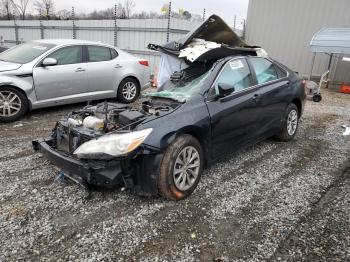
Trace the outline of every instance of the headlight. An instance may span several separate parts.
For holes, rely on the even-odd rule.
[[[101,137],[97,139],[91,140],[81,145],[75,150],[73,154],[79,158],[86,159],[96,159],[107,158],[125,155],[131,152],[141,145],[143,142],[154,129],[150,128],[148,129],[122,134],[108,134]]]

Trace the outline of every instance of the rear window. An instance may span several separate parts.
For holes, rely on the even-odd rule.
[[[254,70],[257,78],[258,84],[260,84],[276,80],[279,78],[275,68],[274,64],[268,60],[264,58],[251,58],[250,60]]]
[[[91,62],[95,62],[108,61],[112,59],[111,50],[110,48],[98,46],[88,46],[87,49],[88,49],[89,57],[89,61]]]

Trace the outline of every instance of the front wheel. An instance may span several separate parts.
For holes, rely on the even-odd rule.
[[[133,78],[128,77],[121,82],[118,88],[118,92],[117,97],[120,102],[125,103],[131,103],[135,101],[138,97],[140,93],[140,86],[138,82]]]
[[[279,141],[283,141],[286,142],[292,140],[296,134],[298,128],[299,120],[299,114],[298,109],[296,105],[292,103],[287,108],[286,113],[285,120],[283,123],[283,127],[282,131],[278,134],[277,133],[276,137]]]
[[[22,92],[15,88],[11,87],[0,87],[0,121],[3,122],[11,122],[15,121],[19,119],[27,113],[28,109],[28,102],[27,98]]]
[[[160,194],[164,197],[171,200],[181,200],[186,198],[194,191],[198,184],[203,170],[204,159],[203,158],[203,151],[201,146],[197,139],[190,135],[181,135],[168,147],[161,162],[158,180],[158,189]]]

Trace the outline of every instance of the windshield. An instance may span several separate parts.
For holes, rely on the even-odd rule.
[[[0,54],[0,60],[3,61],[16,63],[23,64],[30,62],[55,46],[56,45],[50,44],[39,43],[33,42],[29,42],[31,43],[26,43],[15,47],[5,52]]]
[[[183,81],[173,82],[169,79],[162,87],[163,91],[153,92],[155,93],[148,93],[144,95],[146,96],[157,97],[167,98],[180,102],[184,102],[189,99],[190,99],[193,94],[198,94],[203,84],[204,84],[210,73],[210,71],[209,71],[204,74],[194,79],[187,81]]]

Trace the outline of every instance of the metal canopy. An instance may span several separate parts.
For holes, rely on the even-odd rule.
[[[324,28],[322,29],[314,35],[310,43],[310,47],[313,53],[318,53],[341,54],[350,54],[350,27],[344,27],[342,28]]]

